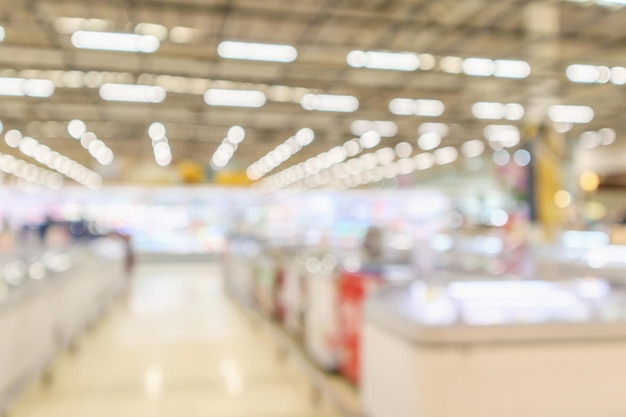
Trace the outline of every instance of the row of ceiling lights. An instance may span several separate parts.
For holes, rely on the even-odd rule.
[[[90,154],[94,158],[102,165],[107,166],[113,162],[114,158],[114,153],[109,147],[92,132],[87,130],[86,124],[83,121],[76,119],[69,121],[67,127],[67,131],[73,139],[80,141],[80,143]]]
[[[102,179],[99,175],[73,160],[53,150],[49,147],[40,143],[34,138],[22,135],[20,131],[12,129],[5,133],[5,143],[12,148],[16,148],[23,154],[31,158],[53,170],[85,186],[92,188],[96,188],[101,185]]]
[[[458,159],[458,151],[453,147],[446,147],[438,149],[433,152],[424,152],[411,157],[412,147],[407,143],[400,143],[395,148],[387,147],[349,159],[332,157],[338,148],[334,148],[327,152],[322,153],[306,161],[301,165],[289,168],[259,182],[257,187],[265,191],[274,191],[285,188],[314,188],[331,184],[335,186],[353,187],[402,175],[407,175],[417,170],[426,170],[436,165],[444,165],[452,163]]]
[[[231,127],[228,131],[226,136],[216,150],[211,159],[211,166],[217,170],[223,169],[228,163],[238,148],[239,144],[245,139],[245,129],[237,125]]]
[[[160,166],[164,167],[169,165],[172,160],[172,155],[165,126],[159,122],[153,122],[148,128],[148,135],[151,140],[155,162]]]
[[[164,87],[133,84],[121,84],[107,83],[100,86],[100,96],[105,100],[132,102],[160,103],[166,98],[166,91]],[[211,88],[204,93],[204,100],[207,104],[215,106],[261,107],[266,103],[266,95],[261,91],[255,90],[223,89]],[[354,112],[360,107],[357,97],[341,95],[313,94],[304,94],[301,100],[302,107],[307,110],[312,110],[338,112]],[[430,117],[436,117],[442,115],[445,110],[445,106],[440,100],[423,99],[395,98],[389,102],[389,111],[397,115],[416,115]],[[522,119],[525,113],[523,106],[517,103],[476,102],[472,106],[472,112],[475,117],[481,119],[497,119],[518,120]],[[554,105],[549,110],[549,116],[554,122],[569,123],[588,123],[594,118],[594,110],[587,106],[574,106]],[[45,80],[29,80],[14,78],[0,78],[0,94],[7,90],[3,90],[3,81],[7,81],[7,85],[16,80],[20,80],[18,84],[24,81],[47,81]]]
[[[301,128],[295,135],[290,137],[258,160],[250,165],[247,170],[247,174],[249,178],[256,181],[282,164],[306,146],[313,142],[315,135],[313,130],[309,128]]]
[[[351,139],[342,146],[338,146],[291,167],[285,169],[259,182],[257,186],[264,190],[273,191],[288,187],[297,188],[302,185],[309,188],[325,185],[334,179],[344,181],[350,175],[354,176],[365,170],[376,168],[371,155],[377,157],[379,173],[355,182],[352,187],[399,175],[406,175],[418,170],[424,170],[436,165],[442,165],[454,162],[458,157],[458,150],[449,146],[437,149],[441,142],[441,138],[449,133],[448,125],[436,123],[425,123],[419,128],[418,148],[424,151],[412,158],[413,146],[407,142],[398,143],[394,148],[386,147],[357,158],[353,158],[367,147],[375,147],[380,141],[380,134],[377,140],[365,145],[374,131],[365,132],[359,139]],[[523,167],[530,163],[531,155],[526,149],[518,149],[512,154],[505,149],[518,145],[520,141],[520,133],[518,127],[505,125],[490,125],[485,128],[484,134],[493,150],[493,161],[498,166],[505,166],[511,162]],[[608,128],[604,128],[597,131],[584,132],[579,139],[580,145],[586,148],[612,144],[616,138],[615,130]],[[474,158],[483,154],[485,150],[484,142],[476,138],[463,143],[460,148],[462,154],[467,158]],[[249,167],[248,174],[251,179],[256,180],[260,178]],[[347,152],[348,147],[356,144],[355,150],[351,153]],[[398,159],[395,166],[387,167],[393,163],[394,158]]]
[[[4,154],[0,153],[0,171],[15,177],[33,185],[38,185],[47,187],[53,189],[58,189],[62,187],[63,183],[63,179],[61,175],[48,169],[42,168],[8,154]]]
[[[177,35],[183,30],[175,27],[169,32],[165,26],[148,23],[141,23],[135,26],[134,33],[121,33],[111,32],[114,28],[111,22],[104,20],[60,17],[56,19],[54,26],[58,32],[71,35],[71,42],[76,48],[127,52],[152,53],[158,51],[161,41],[167,39],[168,32],[173,40],[180,39]],[[437,58],[430,54],[418,54],[410,52],[367,51],[353,50],[346,55],[346,62],[350,67],[401,71],[430,70],[436,68]],[[440,63],[441,70],[450,73],[463,73],[474,76],[492,76],[508,78],[526,78],[530,73],[530,66],[527,62],[518,60],[492,60],[484,58],[476,58],[442,57]],[[218,54],[223,58],[230,59],[263,61],[287,63],[294,62],[298,56],[297,48],[289,45],[229,41],[221,41],[217,48]]]

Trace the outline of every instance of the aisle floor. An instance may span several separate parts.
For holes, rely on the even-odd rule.
[[[11,412],[11,417],[180,417],[301,417],[336,417],[328,404],[313,405],[311,388],[301,370],[290,360],[280,358],[273,340],[223,293],[218,265],[206,264],[144,264],[139,266],[131,295],[80,340],[76,353],[63,355],[54,366],[53,381],[50,387],[38,382],[28,389]]]

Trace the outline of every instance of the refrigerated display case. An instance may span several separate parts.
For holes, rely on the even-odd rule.
[[[470,417],[496,417],[617,415],[626,408],[626,397],[622,395],[623,375],[626,371],[626,294],[624,288],[600,279],[578,279],[559,282],[536,281],[454,281],[444,285],[429,285],[422,282],[384,289],[369,300],[365,311],[361,395],[364,412],[370,417],[405,417],[428,416],[455,417],[460,414]]]
[[[41,373],[54,357],[59,353],[92,321],[104,312],[123,291],[128,283],[124,267],[125,245],[120,239],[100,238],[91,242],[62,248],[34,250],[30,248],[18,248],[14,253],[0,255],[0,365],[0,411],[34,378]]]

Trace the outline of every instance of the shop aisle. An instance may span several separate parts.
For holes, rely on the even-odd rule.
[[[131,294],[127,300],[79,341],[77,353],[61,357],[55,366],[53,382],[48,388],[39,382],[27,390],[11,413],[11,417],[151,417],[155,416],[188,417],[337,417],[327,405],[312,406],[310,387],[301,371],[288,360],[280,359],[274,344],[262,327],[256,325],[223,293],[219,268],[213,264],[144,264],[139,266]]]

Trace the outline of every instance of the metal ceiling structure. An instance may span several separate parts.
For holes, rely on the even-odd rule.
[[[523,121],[478,120],[471,111],[474,102],[531,103],[535,92],[549,79],[556,87],[554,100],[563,104],[591,106],[596,114],[591,123],[576,126],[566,135],[575,139],[584,131],[609,127],[618,132],[617,144],[625,127],[622,81],[609,82],[609,78],[593,83],[573,83],[565,76],[568,65],[577,64],[618,67],[624,63],[626,9],[576,2],[543,1],[558,10],[558,28],[549,28],[539,37],[529,34],[528,11],[534,2],[526,0],[270,0],[119,0],[97,1],[63,0],[0,0],[0,24],[6,32],[0,47],[0,77],[51,79],[57,88],[50,98],[0,96],[0,117],[5,129],[17,129],[89,168],[98,164],[66,131],[68,121],[80,118],[119,158],[133,161],[153,159],[147,127],[154,121],[165,124],[174,160],[190,159],[206,165],[232,125],[244,126],[247,135],[232,158],[232,164],[243,169],[306,126],[315,132],[315,140],[286,162],[285,167],[342,144],[355,136],[349,127],[354,120],[387,120],[397,123],[398,133],[382,140],[381,147],[405,141],[415,144],[420,124],[427,122],[449,123],[450,132],[441,145],[459,146],[468,139],[481,139],[486,124],[514,124],[521,128]],[[78,49],[70,42],[73,30],[160,34],[161,44],[155,53],[135,53]],[[297,60],[287,63],[224,59],[216,52],[221,41],[241,41],[293,45],[297,50]],[[447,67],[446,57],[528,61],[532,70],[527,78],[500,78],[492,76],[471,76]],[[345,59],[351,50],[417,53],[423,64],[414,71],[393,71],[350,67]],[[162,86],[168,95],[161,103],[124,103],[101,100],[98,88],[106,82]],[[208,106],[202,98],[208,88],[261,90],[267,97],[266,104],[258,108]],[[329,112],[305,110],[299,102],[305,94],[335,94],[355,96],[360,101],[357,112]],[[392,115],[388,106],[393,98],[430,99],[443,101],[445,112],[438,117]],[[532,48],[545,43],[553,46],[548,56],[537,55]],[[1,144],[0,152],[20,154]]]

